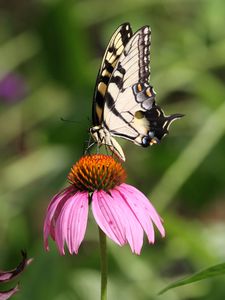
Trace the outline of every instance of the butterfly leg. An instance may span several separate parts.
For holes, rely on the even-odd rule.
[[[85,156],[88,152],[89,153],[91,152],[89,150],[96,144],[95,140],[94,142],[90,142],[92,141],[92,136],[89,136],[88,145],[84,151]]]

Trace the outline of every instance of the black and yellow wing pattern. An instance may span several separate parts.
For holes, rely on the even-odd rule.
[[[94,95],[92,111],[93,127],[91,127],[90,132],[95,141],[100,145],[105,144],[122,160],[126,160],[121,146],[112,136],[118,136],[127,139],[140,146],[146,147],[150,145],[159,143],[162,138],[167,134],[171,122],[181,117],[181,114],[175,114],[166,116],[161,108],[156,104],[155,99],[156,94],[153,88],[149,83],[150,77],[150,58],[151,32],[148,26],[143,27],[133,34],[129,23],[124,23],[114,33],[106,49],[97,79]]]

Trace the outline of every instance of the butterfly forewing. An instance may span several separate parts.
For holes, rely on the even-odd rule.
[[[114,69],[120,57],[123,52],[125,47],[129,40],[132,36],[132,30],[129,23],[124,23],[116,30],[111,39],[106,49],[102,62],[97,78],[96,83],[94,94],[92,110],[92,117],[93,125],[100,125],[103,120],[103,113],[105,102],[105,95],[107,90],[108,84],[112,75]]]

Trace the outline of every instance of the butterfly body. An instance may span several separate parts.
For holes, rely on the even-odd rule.
[[[113,35],[106,49],[96,82],[92,111],[92,119],[93,125],[90,129],[91,136],[98,145],[107,145],[120,159],[125,160],[125,156],[121,147],[114,137],[118,136],[131,141],[135,144],[144,147],[159,143],[162,137],[168,133],[169,126],[173,120],[180,118],[183,115],[177,114],[169,116],[165,116],[161,108],[155,104],[155,99],[156,93],[151,85],[149,85],[150,70],[149,66],[150,56],[150,28],[146,25],[133,34],[129,24],[125,23],[118,28]]]
[[[120,145],[116,140],[117,139],[113,138],[111,132],[103,126],[93,126],[95,127],[91,127],[90,130],[91,135],[96,143],[100,146],[103,145],[103,144],[108,146],[111,150],[113,152],[122,160],[125,161],[125,156],[121,146]]]

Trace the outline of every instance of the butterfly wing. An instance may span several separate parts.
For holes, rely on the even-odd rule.
[[[155,105],[155,93],[153,89],[149,84],[150,71],[149,67],[150,55],[150,38],[151,32],[149,26],[144,26],[135,33],[129,41],[118,59],[108,83],[108,87],[105,94],[105,102],[103,114],[103,124],[112,135],[122,137],[132,141],[136,144],[143,146],[148,146],[151,144],[159,142],[162,137],[167,133],[170,123],[175,119],[181,117],[179,114],[166,117],[160,107]]]
[[[105,103],[105,95],[107,90],[108,84],[112,75],[114,69],[129,40],[132,36],[132,30],[129,23],[125,23],[118,27],[118,28],[115,32],[111,38],[109,43],[106,49],[99,71],[97,78],[96,83],[93,100],[92,111],[92,121],[94,126],[102,124],[103,118],[103,111]]]

